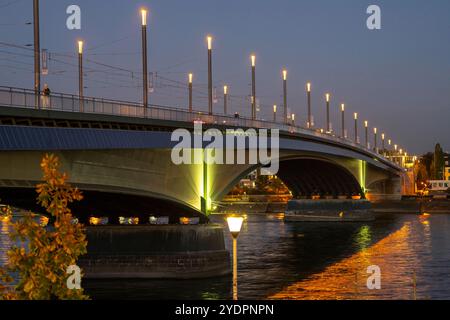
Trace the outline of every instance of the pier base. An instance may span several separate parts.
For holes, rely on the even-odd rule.
[[[313,222],[317,221],[332,222],[348,222],[371,221],[375,219],[374,215],[372,211],[370,202],[366,200],[356,200],[332,199],[316,200],[300,199],[298,200],[290,200],[288,203],[285,218],[286,221],[296,221]]]
[[[212,277],[225,275],[230,273],[230,257],[228,252],[225,248],[223,230],[219,225],[205,224],[207,225],[183,226],[179,225],[167,226],[105,226],[87,227],[88,253],[78,261],[83,270],[85,278],[107,278],[111,279],[118,278],[136,278],[159,279],[167,278],[178,279],[186,279]]]

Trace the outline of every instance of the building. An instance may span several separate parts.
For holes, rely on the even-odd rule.
[[[450,180],[450,154],[448,153],[447,152],[444,156],[444,180]]]
[[[430,180],[429,182],[428,180],[429,188],[429,194],[445,194],[450,187],[450,180]]]

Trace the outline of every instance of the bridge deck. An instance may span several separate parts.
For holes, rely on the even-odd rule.
[[[7,149],[15,139],[7,139],[7,135],[16,136],[19,131],[12,129],[13,126],[53,127],[66,128],[86,128],[86,134],[91,129],[113,129],[143,131],[171,131],[175,128],[193,128],[194,122],[198,121],[210,126],[220,127],[279,129],[281,136],[299,139],[311,140],[348,149],[380,162],[397,171],[402,171],[401,167],[388,159],[364,146],[346,138],[339,137],[331,133],[325,133],[318,130],[306,128],[299,126],[260,120],[254,120],[242,117],[234,117],[226,115],[210,115],[200,111],[189,112],[188,110],[157,105],[151,105],[145,112],[143,107],[137,103],[97,98],[86,98],[79,100],[77,96],[57,93],[48,97],[36,96],[32,90],[4,87],[0,87],[0,124],[3,128],[2,132],[3,140],[0,138],[0,148]],[[139,141],[140,134],[135,133],[133,141]],[[45,131],[39,129],[35,134],[45,135]],[[117,135],[111,134],[111,140],[117,139]],[[48,138],[40,141],[50,141]]]

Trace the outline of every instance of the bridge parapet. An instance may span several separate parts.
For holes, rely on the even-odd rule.
[[[85,97],[81,100],[75,95],[60,93],[52,93],[51,96],[42,96],[38,97],[41,101],[41,109],[43,113],[50,110],[63,112],[117,116],[125,118],[131,118],[152,119],[179,122],[181,127],[185,127],[187,123],[201,122],[207,125],[218,125],[242,128],[277,129],[281,132],[292,134],[300,134],[304,136],[322,140],[329,143],[343,145],[359,151],[373,158],[389,164],[396,169],[401,170],[399,166],[382,155],[368,148],[349,139],[337,136],[333,133],[299,126],[295,125],[263,120],[255,120],[244,117],[237,117],[220,114],[209,115],[203,111],[196,111],[190,112],[186,109],[157,105],[151,105],[145,114],[142,104],[132,102],[90,97]],[[0,106],[27,109],[36,109],[36,96],[34,91],[26,89],[0,86]]]

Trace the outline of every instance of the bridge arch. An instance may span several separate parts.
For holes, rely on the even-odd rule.
[[[293,156],[289,157],[280,158],[280,167],[277,175],[285,184],[292,193],[294,197],[310,197],[314,195],[338,197],[339,196],[345,196],[360,195],[363,199],[365,196],[362,187],[354,175],[345,167],[326,158],[309,156]],[[234,178],[226,188],[214,198],[219,201],[243,178],[261,166],[256,165],[247,168]]]

